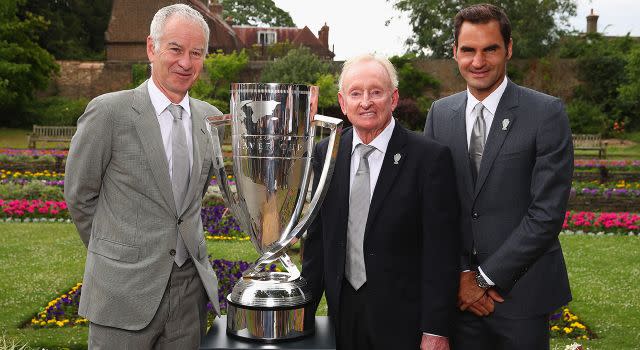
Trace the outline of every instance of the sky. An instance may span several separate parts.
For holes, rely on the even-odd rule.
[[[277,6],[289,13],[297,26],[301,27],[308,26],[315,35],[325,23],[329,26],[329,46],[333,48],[336,55],[335,60],[341,60],[363,53],[377,53],[387,56],[403,54],[406,49],[403,43],[412,33],[407,15],[393,9],[392,4],[385,0],[330,0],[316,1],[294,0],[274,0]],[[580,31],[586,31],[586,17],[592,7],[599,16],[598,29],[608,35],[624,35],[628,32],[636,36],[640,36],[640,0],[577,0],[577,16],[571,19],[571,26]],[[389,26],[385,26],[385,21],[389,21]]]

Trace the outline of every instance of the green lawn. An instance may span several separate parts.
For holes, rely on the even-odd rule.
[[[27,134],[30,133],[30,130],[16,129],[4,128],[0,128],[0,148],[27,148]]]
[[[82,349],[86,347],[87,327],[63,329],[17,329],[49,301],[69,289],[81,280],[85,255],[85,250],[71,224],[46,224],[0,223],[0,330],[7,338],[26,341],[33,347]],[[597,340],[582,342],[592,350],[603,349],[636,349],[640,341],[640,316],[640,283],[636,283],[640,275],[640,238],[632,237],[561,236],[569,269],[574,299],[569,307],[601,337]],[[253,261],[258,256],[249,242],[217,242],[209,241],[209,252],[216,258]],[[561,349],[573,342],[552,340],[552,348]],[[318,313],[327,314],[324,305]]]

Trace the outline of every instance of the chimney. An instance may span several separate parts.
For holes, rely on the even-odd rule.
[[[328,49],[329,47],[328,42],[329,28],[326,23],[325,23],[322,28],[318,31],[318,37],[323,46]]]
[[[221,4],[216,0],[209,0],[208,3],[209,10],[215,15],[219,17],[221,17],[222,16],[223,8]]]
[[[597,33],[597,23],[599,16],[595,14],[593,9],[591,9],[591,13],[586,17],[587,21],[587,34],[596,33]]]

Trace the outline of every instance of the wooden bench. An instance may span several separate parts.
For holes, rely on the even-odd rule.
[[[602,141],[601,135],[597,134],[573,134],[573,142],[574,150],[598,151],[598,158],[606,159],[606,149],[607,143]]]
[[[76,131],[76,126],[47,126],[33,125],[33,132],[28,135],[28,148],[36,148],[36,142],[40,141],[45,142],[70,142],[72,138]]]

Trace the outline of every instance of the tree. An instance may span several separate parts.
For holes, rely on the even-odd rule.
[[[53,58],[49,53],[37,44],[39,34],[47,28],[47,22],[40,16],[36,16],[28,12],[24,14],[24,18],[17,18],[18,6],[22,5],[25,0],[3,0],[0,5],[0,119],[4,125],[17,126],[23,121],[15,117],[17,112],[21,112],[33,97],[36,90],[46,88],[52,74],[56,72],[58,67]]]
[[[209,102],[223,111],[229,111],[230,89],[230,84],[237,81],[241,72],[247,65],[249,60],[246,52],[243,49],[240,53],[234,52],[230,54],[225,54],[221,51],[209,55],[204,62],[204,73],[207,77],[202,77],[195,83],[190,92],[193,97],[204,100]]]
[[[66,0],[62,1],[40,0],[28,0],[21,8],[21,12],[29,12],[44,17],[50,24],[40,37],[39,44],[58,59],[102,59],[104,55],[105,44],[104,39],[104,33],[107,28],[110,17],[113,0]]]
[[[271,27],[296,27],[289,13],[276,6],[273,0],[221,0],[220,2],[223,7],[223,18],[231,17],[234,25],[270,26]]]
[[[575,0],[450,0],[445,2],[438,0],[394,0],[394,8],[404,12],[408,12],[414,35],[405,42],[413,50],[437,58],[445,58],[452,57],[452,47],[454,40],[454,31],[453,20],[458,11],[462,8],[476,3],[490,3],[503,7],[510,19],[512,27],[512,36],[514,43],[514,57],[518,58],[541,57],[546,54],[561,35],[567,31],[569,18],[576,14],[576,5]]]
[[[312,53],[310,49],[306,47],[302,47],[288,51],[286,56],[271,62],[266,65],[262,71],[261,80],[263,82],[293,83],[298,84],[314,84],[323,74],[331,73],[330,68],[328,63],[322,60]]]

